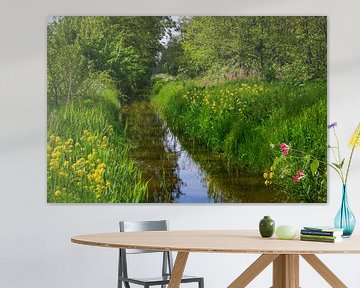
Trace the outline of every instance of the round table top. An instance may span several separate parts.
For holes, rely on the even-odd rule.
[[[275,238],[262,238],[257,230],[191,230],[183,231],[179,230],[177,231],[162,231],[101,233],[76,236],[72,237],[71,241],[75,243],[94,246],[133,249],[171,251],[198,252],[233,253],[270,254],[319,254],[360,253],[360,239],[359,235],[355,235],[340,242],[336,243],[313,242],[307,241],[300,241],[298,237],[291,240],[282,240]]]

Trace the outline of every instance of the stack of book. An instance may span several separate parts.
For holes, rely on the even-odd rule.
[[[303,241],[309,241],[324,242],[335,243],[341,241],[342,241],[343,229],[339,228],[329,227],[304,227],[301,231],[300,235],[300,239]]]

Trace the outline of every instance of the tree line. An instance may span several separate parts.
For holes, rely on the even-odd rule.
[[[92,78],[104,74],[115,82],[120,94],[130,97],[149,82],[154,67],[162,47],[160,42],[173,22],[171,18],[162,16],[154,17],[138,17],[134,16],[110,17],[85,16],[67,17],[54,17],[48,24],[47,36],[48,78],[48,100],[50,106],[58,106],[64,103],[68,103],[74,99],[85,98]]]
[[[238,16],[230,17],[218,16],[214,17],[204,16],[196,17],[182,17],[177,24],[181,33],[174,33],[168,43],[163,55],[161,63],[162,71],[174,75],[183,75],[191,78],[204,75],[215,74],[222,74],[231,78],[254,77],[270,80],[289,78],[296,78],[302,80],[326,79],[327,69],[327,18],[320,16]]]
[[[47,36],[48,76],[48,100],[51,107],[87,96],[93,78],[102,74],[114,81],[122,96],[132,97],[141,89],[149,83],[152,74],[159,71],[176,76],[191,78],[213,75],[229,79],[248,78],[259,78],[269,80],[292,78],[303,80],[326,79],[327,69],[327,18],[312,16],[251,16],[245,17],[235,16],[231,17],[217,16],[177,17],[163,16],[118,16],[114,17],[94,16],[67,16],[63,17],[53,17],[48,24]],[[166,44],[161,43],[166,37],[170,38]]]

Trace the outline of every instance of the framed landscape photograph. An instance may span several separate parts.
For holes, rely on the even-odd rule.
[[[327,203],[327,17],[321,16],[58,16],[48,18],[47,31],[47,202],[53,203]]]

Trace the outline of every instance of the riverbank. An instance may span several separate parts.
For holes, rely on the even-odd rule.
[[[244,169],[261,174],[271,166],[277,149],[280,143],[285,143],[310,154],[315,158],[325,162],[326,158],[326,110],[326,82],[309,82],[298,85],[287,82],[239,81],[228,82],[207,88],[198,84],[194,81],[172,81],[167,83],[155,83],[154,88],[153,104],[171,128],[179,134],[198,145],[202,145],[215,152],[223,153],[229,167]],[[326,180],[321,178],[311,180],[317,182],[322,181],[320,186],[318,183],[307,184],[318,188],[312,195],[304,197],[300,196],[302,202],[326,202]],[[321,165],[319,172],[322,176],[326,174],[326,166]],[[294,191],[288,191],[290,195]]]
[[[129,155],[137,164],[145,181],[148,185],[149,202],[159,203],[271,203],[296,202],[296,199],[287,197],[269,186],[265,186],[261,175],[237,169],[229,169],[222,153],[217,153],[201,145],[197,145],[170,128],[157,112],[149,101],[144,100],[126,104],[121,111],[123,125],[127,127],[127,140],[131,147]]]
[[[92,84],[96,89],[96,95],[88,94],[86,99],[77,100],[57,108],[50,108],[48,113],[47,180],[48,202],[80,203],[114,203],[147,202],[147,185],[142,179],[141,174],[135,164],[129,157],[129,146],[126,142],[124,131],[120,124],[119,116],[120,106],[115,86],[104,83],[98,83],[94,80]]]

